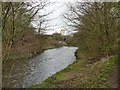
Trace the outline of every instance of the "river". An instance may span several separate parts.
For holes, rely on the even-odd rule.
[[[71,47],[63,46],[63,47],[52,49],[45,50],[44,52],[37,56],[31,59],[27,60],[23,63],[23,61],[20,63],[21,62],[14,64],[15,65],[11,68],[13,69],[10,73],[5,75],[4,78],[6,77],[8,79],[3,79],[3,87],[14,88],[28,88],[32,85],[37,84],[42,82],[49,77],[57,72],[61,71],[62,70],[68,66],[68,65],[73,63],[74,62],[76,58],[75,56],[75,52],[77,49],[77,47]]]

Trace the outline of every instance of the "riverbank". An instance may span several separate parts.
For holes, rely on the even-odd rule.
[[[24,64],[25,63],[30,59],[35,57],[39,54],[41,54],[44,50],[48,49],[57,48],[55,47],[60,47],[63,45],[60,45],[58,41],[53,38],[48,37],[50,36],[45,37],[47,36],[42,36],[42,40],[41,37],[36,37],[36,39],[34,38],[33,40],[32,37],[27,38],[23,41],[21,41],[14,43],[14,45],[11,49],[11,51],[9,57],[7,61],[3,66],[3,71],[2,69],[3,73],[2,71],[3,75],[3,86],[7,86],[6,87],[8,86],[5,84],[10,82],[6,80],[9,80],[11,74],[17,71],[15,71],[15,68],[19,67],[22,67]],[[16,67],[15,66],[15,65],[19,65]],[[49,43],[48,41],[49,39]]]
[[[77,59],[76,62],[75,62],[67,67],[67,68],[61,71],[50,77],[46,80],[40,84],[34,85],[33,84],[32,88],[109,88],[111,83],[111,81],[109,80],[111,73],[117,65],[116,66],[117,60],[117,55],[113,55],[108,57],[105,57],[98,61],[94,63],[89,63],[87,59],[84,57],[83,56],[85,55],[80,56],[81,52],[78,50],[76,54],[77,55]],[[114,86],[114,87],[118,87],[116,86],[118,85]],[[115,82],[117,82],[116,80]]]
[[[4,87],[19,88],[27,88],[34,84],[39,83],[43,81],[49,77],[57,72],[60,72],[58,71],[62,70],[67,67],[67,66],[75,61],[75,57],[74,53],[77,49],[77,47],[70,47],[62,46],[64,47],[57,48],[46,50],[44,52],[37,56],[31,59],[25,60],[19,60],[19,62],[14,62],[13,66],[12,67],[11,71],[5,73],[8,73],[4,75]],[[62,57],[62,61],[61,59]]]

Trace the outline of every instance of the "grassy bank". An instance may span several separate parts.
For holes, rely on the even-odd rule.
[[[108,57],[102,58],[101,60],[94,63],[90,64],[86,58],[84,57],[79,57],[81,52],[77,51],[77,55],[78,55],[76,62],[73,63],[63,70],[50,77],[46,80],[40,84],[34,85],[33,84],[32,88],[105,88],[109,87],[109,78],[112,71],[116,65],[117,60],[117,56],[115,55]]]

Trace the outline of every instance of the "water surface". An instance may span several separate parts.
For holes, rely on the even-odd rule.
[[[5,75],[4,77],[10,78],[8,79],[4,79],[3,82],[4,82],[3,87],[21,88],[27,88],[31,86],[32,85],[37,84],[42,82],[49,77],[57,72],[58,72],[63,69],[67,67],[68,65],[73,63],[74,62],[76,58],[75,56],[75,52],[77,49],[77,47],[68,47],[64,46],[62,47],[53,49],[45,50],[44,52],[37,56],[31,59],[27,60],[24,63],[23,61],[18,63],[15,63],[13,66],[13,70]]]

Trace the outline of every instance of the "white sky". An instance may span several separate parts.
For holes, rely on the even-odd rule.
[[[54,12],[50,15],[49,16],[50,19],[55,18],[57,19],[52,19],[54,20],[50,21],[50,24],[51,26],[56,25],[54,27],[50,27],[54,30],[49,30],[45,33],[47,34],[51,34],[56,32],[60,32],[61,28],[64,28],[65,26],[64,22],[63,21],[64,17],[63,19],[63,13],[66,12],[67,8],[65,4],[65,3],[69,2],[73,3],[77,0],[47,0],[51,2],[57,2],[55,3],[54,4],[49,6],[45,8],[45,11],[46,13],[54,10]],[[38,1],[40,0],[35,0]]]
[[[61,28],[63,28],[63,30],[65,26],[63,20],[64,20],[63,15],[63,13],[67,11],[67,7],[66,7],[65,3],[70,2],[71,3],[75,3],[76,1],[83,2],[89,1],[89,2],[93,1],[91,2],[98,1],[100,0],[47,0],[51,2],[57,2],[55,4],[51,5],[48,7],[47,7],[45,11],[46,13],[51,11],[54,10],[55,10],[49,17],[50,19],[55,18],[57,18],[53,20],[49,23],[52,25],[57,25],[51,28],[54,30],[49,30],[48,29],[47,34],[51,34],[56,32],[60,32]],[[102,0],[105,1],[113,1],[111,0]],[[37,2],[40,0],[34,0],[32,1],[37,1]],[[64,29],[67,30],[68,30],[68,29]]]

